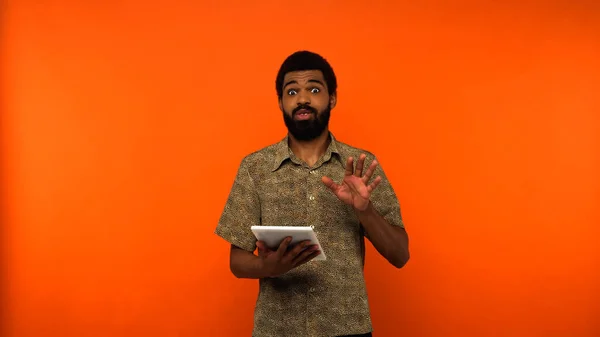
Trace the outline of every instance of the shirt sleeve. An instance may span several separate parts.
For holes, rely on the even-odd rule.
[[[384,219],[393,226],[398,226],[404,229],[404,223],[402,217],[400,205],[399,201],[395,192],[383,169],[379,163],[369,182],[369,185],[378,175],[382,178],[381,182],[371,194],[371,201],[373,206]],[[371,156],[366,158],[363,172],[365,172],[369,165],[373,162],[374,156]]]
[[[256,248],[256,239],[250,228],[251,226],[260,224],[260,201],[253,181],[248,170],[247,160],[243,159],[239,167],[234,182],[214,233],[227,241],[233,245],[248,251],[254,251]]]

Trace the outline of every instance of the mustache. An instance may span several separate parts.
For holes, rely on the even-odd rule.
[[[304,109],[310,111],[312,113],[316,114],[317,112],[318,111],[314,108],[308,105],[304,104],[305,105],[300,105],[296,107],[293,111],[293,114],[295,114],[300,110]]]

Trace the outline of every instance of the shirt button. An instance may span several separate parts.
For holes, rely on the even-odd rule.
[[[311,293],[315,291],[315,288],[310,287],[312,288],[309,289],[309,293],[310,291]]]
[[[316,170],[312,170],[311,169],[310,174],[314,174],[313,175],[317,173],[317,171]]]
[[[310,197],[309,195],[309,198],[311,201],[315,199],[315,197],[311,195]]]

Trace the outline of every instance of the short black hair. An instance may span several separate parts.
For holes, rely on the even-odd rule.
[[[298,51],[288,56],[282,64],[276,78],[276,89],[279,100],[283,95],[283,81],[286,74],[293,71],[318,70],[322,72],[326,83],[329,94],[330,95],[336,94],[337,90],[337,80],[334,72],[327,60],[320,55],[310,51],[302,50],[303,51]]]

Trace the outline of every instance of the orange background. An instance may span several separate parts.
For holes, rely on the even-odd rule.
[[[295,49],[310,49],[328,57],[339,77],[339,103],[332,116],[332,130],[340,140],[374,151],[398,192],[411,241],[412,259],[404,269],[394,270],[369,245],[366,270],[376,336],[548,336],[583,337],[600,336],[600,267],[598,242],[600,232],[600,6],[594,1],[476,1],[468,2],[423,1],[202,1],[3,1],[1,73],[2,143],[2,337],[250,336],[257,282],[235,279],[228,270],[228,245],[212,234],[242,156],[280,139],[286,131],[276,101],[274,82],[280,62]]]

